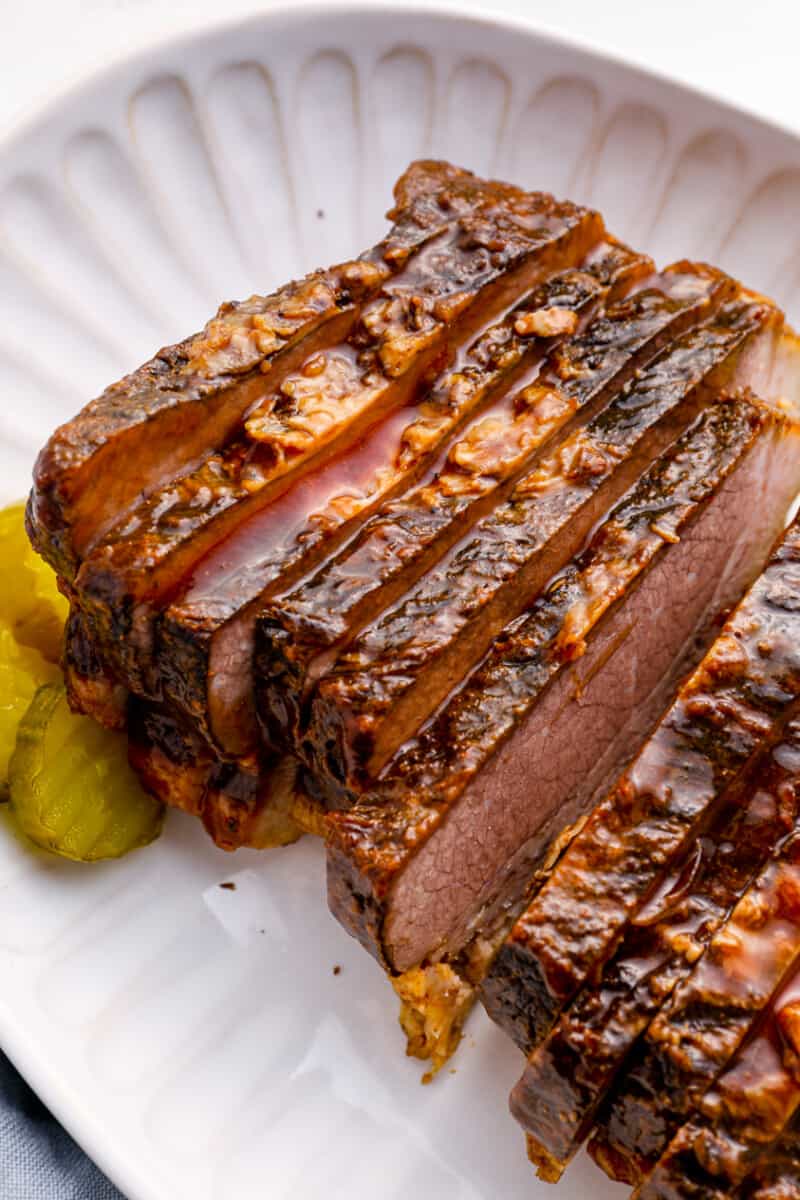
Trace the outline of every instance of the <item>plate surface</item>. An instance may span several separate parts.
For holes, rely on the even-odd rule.
[[[223,297],[248,295],[363,248],[380,235],[392,181],[412,157],[430,154],[599,206],[613,231],[665,261],[687,255],[715,260],[794,310],[800,297],[800,141],[694,93],[518,27],[418,12],[294,9],[168,45],[118,66],[66,96],[0,150],[0,493],[5,500],[26,492],[34,452],[54,426],[110,381],[204,321]],[[405,1059],[392,995],[381,973],[326,913],[321,849],[309,842],[269,855],[217,852],[195,822],[173,813],[160,843],[117,864],[87,869],[33,855],[0,827],[0,1040],[38,1090],[131,1200],[255,1200],[293,1198],[508,1200],[554,1194],[533,1179],[505,1100],[522,1064],[514,1049],[481,1015],[474,1017],[451,1074],[422,1090],[420,1065]],[[624,1196],[582,1158],[559,1188],[563,1200]]]

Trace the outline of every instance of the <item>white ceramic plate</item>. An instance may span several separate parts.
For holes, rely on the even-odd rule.
[[[258,292],[365,247],[380,234],[392,180],[413,156],[432,155],[598,205],[614,231],[666,261],[683,255],[712,258],[793,308],[800,290],[800,144],[796,138],[684,89],[518,27],[419,12],[295,9],[171,44],[117,66],[62,99],[0,149],[0,491],[8,498],[25,493],[34,451],[53,427],[111,380],[203,322],[221,298]],[[310,841],[280,853],[227,856],[213,848],[197,824],[174,813],[159,844],[120,863],[88,869],[33,856],[0,826],[0,1041],[64,1122],[132,1200],[333,1200],[527,1198],[552,1194],[533,1178],[505,1101],[521,1065],[518,1054],[484,1017],[476,1016],[450,1074],[423,1090],[419,1064],[405,1060],[392,996],[381,973],[325,911],[322,853]],[[582,1158],[560,1186],[563,1200],[624,1195]]]

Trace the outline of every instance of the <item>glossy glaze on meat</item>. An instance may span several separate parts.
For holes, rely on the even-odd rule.
[[[342,453],[393,412],[417,402],[426,382],[452,359],[456,351],[556,268],[579,262],[604,233],[601,219],[590,211],[555,202],[549,195],[488,187],[475,189],[475,204],[458,212],[441,233],[392,261],[395,271],[359,310],[347,338],[306,357],[269,392],[234,439],[217,448],[196,469],[173,480],[135,508],[96,545],[81,567],[75,584],[95,636],[106,645],[116,674],[135,691],[157,693],[158,683],[152,661],[154,613],[182,586],[202,557],[285,491],[290,483]]]
[[[774,310],[745,298],[725,305],[711,322],[685,335],[585,425],[518,481],[508,500],[486,516],[399,600],[367,627],[345,651],[314,692],[305,739],[318,774],[330,773],[333,786],[360,788],[379,773],[399,746],[415,733],[470,668],[479,661],[499,634],[578,550],[592,528],[652,461],[680,435],[719,387],[747,385],[750,381],[749,353],[762,338],[771,343]]]
[[[29,530],[35,546],[65,578],[73,578],[82,557],[128,508],[226,441],[245,417],[312,353],[340,340],[352,327],[365,301],[423,245],[446,234],[454,221],[505,201],[515,190],[486,183],[446,163],[419,162],[399,180],[395,193],[394,226],[383,242],[357,260],[314,273],[267,296],[224,305],[201,333],[162,350],[149,362],[111,387],[53,434],[37,460],[29,508]]]
[[[800,975],[796,970],[780,988],[752,1037],[699,1101],[696,1111],[676,1133],[655,1166],[636,1192],[637,1200],[680,1200],[701,1196],[706,1200],[726,1200],[792,1131],[800,1108]]]
[[[800,813],[800,723],[792,721],[778,745],[772,748],[753,779],[734,790],[707,831],[669,871],[645,907],[630,924],[623,939],[599,977],[587,983],[541,1045],[533,1051],[526,1038],[520,1048],[531,1057],[514,1091],[513,1106],[529,1135],[529,1155],[537,1161],[542,1176],[556,1179],[592,1130],[600,1106],[621,1074],[615,1098],[598,1124],[594,1143],[606,1158],[610,1152],[599,1148],[609,1122],[629,1139],[639,1139],[652,1149],[654,1127],[664,1127],[668,1089],[647,1070],[641,1087],[635,1083],[640,1068],[631,1065],[630,1056],[639,1039],[659,1012],[673,1011],[669,999],[699,961],[701,976],[710,957],[706,949],[761,866],[794,829]],[[622,1145],[608,1132],[616,1162],[622,1156]],[[627,1169],[623,1177],[633,1182],[639,1172]],[[518,1036],[526,1032],[520,1022],[510,1028]]]
[[[647,280],[632,296],[608,307],[583,332],[552,349],[529,384],[511,396],[500,412],[476,423],[429,480],[376,514],[342,554],[261,616],[259,678],[265,681],[259,705],[271,738],[292,742],[302,734],[300,710],[311,686],[332,663],[338,650],[373,618],[397,600],[485,514],[506,499],[517,477],[538,459],[557,433],[563,438],[571,427],[590,416],[667,342],[707,314],[709,307],[730,285],[730,281],[704,269],[680,263],[661,278]]]
[[[714,406],[675,448],[648,472],[603,524],[590,545],[499,640],[487,658],[425,730],[401,752],[381,786],[346,811],[332,813],[329,846],[329,896],[339,919],[378,957],[400,971],[427,957],[457,950],[496,902],[528,879],[551,838],[584,811],[594,795],[613,778],[631,742],[645,734],[670,692],[670,665],[682,659],[697,630],[700,640],[721,591],[735,597],[753,576],[782,520],[776,511],[765,546],[763,521],[748,517],[762,491],[765,462],[773,460],[786,479],[782,512],[793,484],[797,438],[778,421],[777,442],[761,425],[762,416],[743,402]],[[699,581],[688,597],[682,596],[682,581],[701,545],[715,566],[712,588]],[[719,534],[736,512],[747,532],[734,556]],[[655,600],[678,590],[668,626]],[[524,977],[502,986],[504,996],[525,989]],[[648,650],[643,657],[630,633],[632,623]],[[532,993],[522,1004],[538,1012],[538,997]],[[661,630],[661,644],[652,645],[647,636]],[[537,761],[536,776],[525,766]]]
[[[599,968],[667,870],[703,833],[739,776],[769,740],[773,728],[800,693],[800,608],[795,599],[800,583],[800,525],[796,522],[764,571],[626,773],[596,809],[510,935],[493,968],[494,980],[504,979],[503,992],[513,998],[492,1014],[504,1024],[522,1014],[532,1047],[542,1041],[564,1007]]]
[[[769,859],[737,903],[727,921],[715,932],[702,956],[668,997],[664,995],[642,1042],[609,1101],[594,1142],[606,1141],[615,1161],[625,1160],[625,1178],[635,1181],[647,1175],[670,1138],[754,1026],[784,976],[800,954],[800,804],[800,724],[792,720],[752,784],[753,800],[772,816],[774,827],[768,847]],[[750,840],[739,852],[752,860],[753,836],[749,824],[739,833]]]
[[[450,462],[471,432],[510,406],[505,393],[538,363],[560,335],[537,335],[528,329],[535,316],[542,330],[556,329],[554,314],[573,315],[577,324],[587,322],[608,296],[617,297],[649,271],[649,261],[617,244],[604,242],[590,252],[581,267],[557,273],[532,292],[461,354],[455,368],[446,370],[415,407],[399,410],[336,460],[292,487],[260,515],[251,519],[200,564],[184,594],[167,609],[159,623],[157,657],[162,687],[228,752],[243,753],[257,741],[252,702],[252,640],[257,614],[275,593],[281,594],[278,611],[284,611],[286,590],[346,538],[351,538],[379,504],[412,487],[420,475],[437,471],[431,460]],[[475,411],[481,413],[462,435],[458,431]],[[528,425],[533,426],[537,415],[531,406]]]

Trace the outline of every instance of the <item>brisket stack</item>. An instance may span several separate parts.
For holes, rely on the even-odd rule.
[[[800,901],[797,833],[800,763],[797,716],[800,711],[800,522],[795,521],[768,565],[623,776],[596,807],[513,928],[483,984],[487,1009],[528,1055],[526,1069],[512,1096],[512,1109],[528,1132],[529,1153],[545,1178],[556,1179],[597,1120],[591,1151],[615,1177],[642,1184],[716,1077],[769,1012],[773,994],[800,955]]]
[[[56,431],[36,462],[28,531],[72,602],[63,658],[72,705],[112,728],[128,728],[131,763],[150,792],[200,817],[219,846],[277,846],[310,831],[326,837],[330,908],[392,976],[412,1052],[442,1065],[477,994],[527,1057],[511,1102],[541,1176],[556,1180],[587,1137],[598,1164],[648,1197],[796,1195],[800,1083],[800,523],[779,539],[800,483],[800,352],[777,307],[713,267],[684,261],[661,270],[609,234],[597,212],[423,161],[398,181],[389,235],[361,257],[220,311],[201,334],[162,351]]]

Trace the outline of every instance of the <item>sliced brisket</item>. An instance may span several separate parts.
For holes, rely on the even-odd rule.
[[[76,580],[82,607],[121,682],[142,693],[159,692],[152,654],[154,614],[179,590],[202,557],[302,476],[341,454],[389,415],[416,401],[428,378],[447,364],[461,347],[555,269],[580,262],[604,234],[598,215],[570,205],[557,205],[550,197],[509,190],[457,218],[444,234],[421,247],[362,310],[348,339],[307,358],[247,419],[244,432],[196,469],[155,492],[109,531],[83,563]]]
[[[580,266],[554,275],[529,294],[507,317],[484,333],[461,357],[455,369],[446,371],[414,410],[402,409],[341,457],[298,483],[237,531],[200,564],[184,594],[165,611],[158,628],[158,669],[163,689],[231,755],[251,751],[258,737],[252,703],[252,640],[257,613],[270,596],[287,588],[354,532],[378,504],[413,485],[432,457],[446,453],[447,442],[472,413],[493,402],[488,419],[495,410],[506,411],[502,394],[535,365],[558,336],[558,328],[585,323],[609,294],[615,299],[648,272],[649,261],[617,243],[606,241],[594,249]]]
[[[394,753],[417,730],[489,648],[504,626],[521,612],[584,541],[591,528],[657,456],[687,427],[718,388],[767,383],[765,394],[772,395],[761,360],[770,358],[781,315],[767,304],[746,295],[725,305],[711,322],[683,336],[663,357],[647,368],[600,412],[518,482],[509,499],[486,516],[401,598],[358,636],[315,689],[303,749],[319,774],[329,774],[333,798],[368,787]]]
[[[800,722],[794,720],[744,793],[732,793],[707,833],[669,873],[630,927],[616,952],[598,979],[591,980],[561,1017],[545,1041],[532,1053],[512,1096],[512,1110],[528,1132],[529,1154],[544,1179],[556,1180],[589,1133],[597,1110],[640,1036],[682,980],[687,978],[707,945],[763,863],[794,828],[800,809]],[[669,1089],[654,1087],[637,1111],[627,1111],[622,1123],[632,1137],[659,1121]],[[764,895],[763,888],[750,894],[749,906]],[[730,938],[736,917],[724,937]],[[759,972],[759,987],[766,972]]]
[[[661,1007],[608,1104],[595,1143],[606,1142],[615,1162],[624,1164],[624,1178],[635,1181],[648,1174],[671,1137],[721,1069],[726,1065],[756,1022],[786,972],[796,964],[800,951],[800,826],[796,824],[794,834],[778,840],[773,860],[764,868],[734,909],[728,921],[715,933],[704,956]],[[774,751],[769,773],[774,779],[762,799],[791,812],[800,794],[800,743],[797,723],[793,723]]]
[[[519,921],[495,961],[485,990],[491,1015],[521,1044],[534,1048],[546,1036],[560,1012],[586,982],[597,975],[631,920],[644,906],[667,871],[703,835],[735,781],[768,741],[775,725],[800,693],[800,608],[796,599],[800,585],[800,523],[794,522],[766,568],[627,771],[593,813]]]
[[[800,344],[773,303],[710,266],[682,261],[663,271],[607,234],[599,213],[427,160],[413,164],[397,183],[388,236],[358,259],[316,272],[269,295],[223,306],[202,332],[162,351],[56,431],[38,458],[26,518],[33,544],[56,569],[70,606],[63,660],[70,704],[113,729],[128,728],[129,759],[147,791],[200,819],[219,848],[284,846],[308,831],[325,837],[329,906],[392,977],[410,1052],[439,1069],[453,1052],[477,996],[528,1057],[510,1102],[542,1178],[555,1180],[592,1130],[591,1152],[608,1173],[636,1184],[638,1200],[800,1200],[800,517],[782,529],[800,486]]]
[[[328,860],[329,900],[337,917],[371,952],[398,971],[458,949],[489,920],[497,906],[522,891],[549,840],[578,817],[598,790],[606,786],[663,708],[683,659],[697,657],[691,639],[708,635],[713,614],[732,601],[760,567],[797,484],[797,431],[764,409],[741,401],[712,405],[671,452],[652,467],[599,529],[588,549],[555,578],[527,614],[512,625],[473,674],[425,730],[399,754],[381,785],[350,810],[331,814]],[[502,983],[498,994],[523,997],[511,1006],[527,1016],[538,996],[526,994],[524,967]]]
[[[534,462],[556,432],[565,435],[572,424],[591,415],[668,341],[702,319],[731,286],[731,281],[705,269],[679,263],[600,315],[584,332],[552,350],[531,381],[499,411],[478,422],[418,488],[379,510],[350,545],[313,577],[271,606],[259,619],[257,686],[260,690],[259,708],[270,739],[280,744],[293,744],[300,734],[302,705],[312,683],[325,671],[345,642],[419,579],[479,518],[509,495],[516,477]]]
[[[203,818],[205,828],[217,845],[226,850],[234,850],[243,846],[262,849],[290,844],[309,831],[301,805],[297,804],[296,781],[297,761],[288,756],[283,758],[262,758],[250,763],[219,762],[211,773],[205,792]]]
[[[84,554],[127,509],[224,443],[248,412],[261,402],[312,353],[341,340],[354,325],[363,303],[422,246],[443,236],[462,215],[470,216],[520,195],[515,190],[476,179],[468,173],[443,163],[413,163],[395,187],[394,227],[383,241],[358,260],[312,274],[267,296],[224,305],[200,334],[160,351],[152,360],[111,387],[53,434],[37,461],[28,514],[31,541],[60,574],[71,580]]]
[[[781,988],[756,1033],[699,1102],[698,1111],[678,1131],[653,1170],[636,1192],[637,1200],[729,1200],[731,1194],[786,1136],[800,1108],[800,975],[796,972]]]

